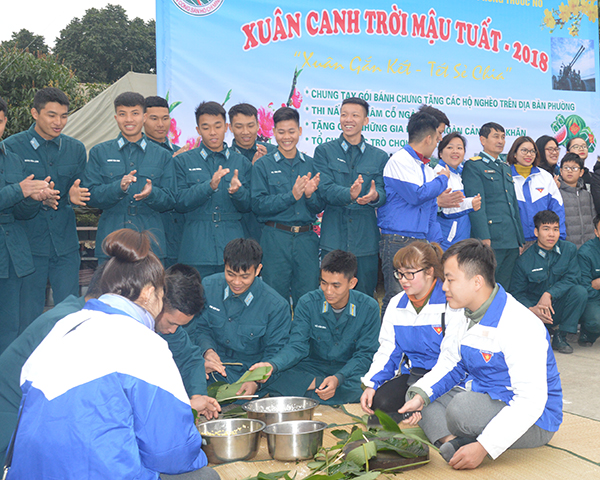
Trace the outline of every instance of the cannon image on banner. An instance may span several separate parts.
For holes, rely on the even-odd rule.
[[[592,78],[587,80],[581,79],[580,70],[574,69],[574,65],[581,56],[585,50],[585,46],[581,45],[571,61],[565,66],[563,63],[558,76],[552,75],[553,89],[556,90],[584,91],[595,91],[595,80]]]

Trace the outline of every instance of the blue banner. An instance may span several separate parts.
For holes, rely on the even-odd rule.
[[[340,136],[339,110],[344,97],[361,96],[371,104],[370,121],[363,134],[374,145],[394,153],[407,142],[407,119],[423,102],[445,111],[452,123],[447,131],[460,131],[468,138],[468,155],[479,152],[478,128],[485,122],[496,121],[507,129],[507,150],[516,136],[551,134],[563,145],[575,135],[586,139],[593,153],[600,126],[596,80],[599,76],[597,3],[590,0],[464,0],[456,3],[445,0],[395,1],[313,1],[157,0],[157,39],[158,93],[168,97],[173,110],[172,140],[181,145],[196,140],[194,109],[203,100],[215,100],[228,108],[239,102],[248,102],[259,108],[260,135],[274,143],[272,117],[275,110],[286,104],[299,109],[303,131],[299,148],[311,155],[316,145]],[[596,154],[588,156],[588,167],[594,163]]]

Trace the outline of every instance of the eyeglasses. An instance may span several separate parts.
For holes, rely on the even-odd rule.
[[[571,150],[577,151],[588,150],[588,144],[582,145],[576,144],[578,145],[573,145],[570,147],[570,151]]]
[[[520,149],[519,152],[523,155],[536,155],[536,150]]]
[[[580,168],[579,166],[574,166],[572,167],[568,166],[564,166],[560,168],[564,169],[567,172],[577,172],[581,169]]]
[[[551,153],[559,153],[560,151],[560,149],[556,147],[549,147],[544,149],[546,150],[544,151]]]
[[[398,280],[402,280],[400,279],[405,278],[408,280],[413,280],[416,274],[426,269],[424,268],[421,269],[413,272],[409,272],[403,273],[397,270],[394,271],[394,277]]]

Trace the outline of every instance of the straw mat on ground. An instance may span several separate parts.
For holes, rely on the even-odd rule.
[[[559,432],[555,435],[549,446],[533,449],[507,451],[495,461],[486,458],[480,467],[473,471],[453,471],[436,451],[431,451],[429,464],[415,470],[405,472],[396,478],[403,480],[455,479],[518,480],[539,480],[558,479],[563,480],[589,478],[600,478],[600,422],[575,415],[565,414],[564,421]],[[302,479],[310,473],[306,462],[279,462],[269,458],[266,440],[263,436],[257,457],[250,461],[220,465],[215,467],[223,480],[238,480],[255,475],[261,471],[266,473],[290,469],[292,475],[297,472],[297,480]],[[335,428],[351,429],[353,420],[342,409],[325,406],[318,406],[314,419],[340,426]],[[330,447],[338,441],[327,429],[324,436],[324,447]],[[353,415],[362,416],[359,404],[345,405],[347,412]]]

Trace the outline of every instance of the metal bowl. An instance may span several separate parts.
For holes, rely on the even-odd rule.
[[[209,463],[218,464],[250,459],[254,457],[258,451],[259,445],[260,434],[266,425],[263,421],[248,419],[218,419],[198,425],[198,428],[203,440],[203,449],[208,459]]]
[[[319,404],[318,400],[302,397],[288,397],[276,397],[253,400],[241,406],[247,413],[248,418],[257,419],[262,421],[269,425],[286,421],[301,420],[312,420],[314,411]]]
[[[301,420],[277,423],[267,426],[264,431],[267,437],[268,449],[270,456],[276,460],[285,461],[305,460],[313,458],[317,451],[322,446],[324,429],[327,428],[327,424],[323,422],[310,420]]]

